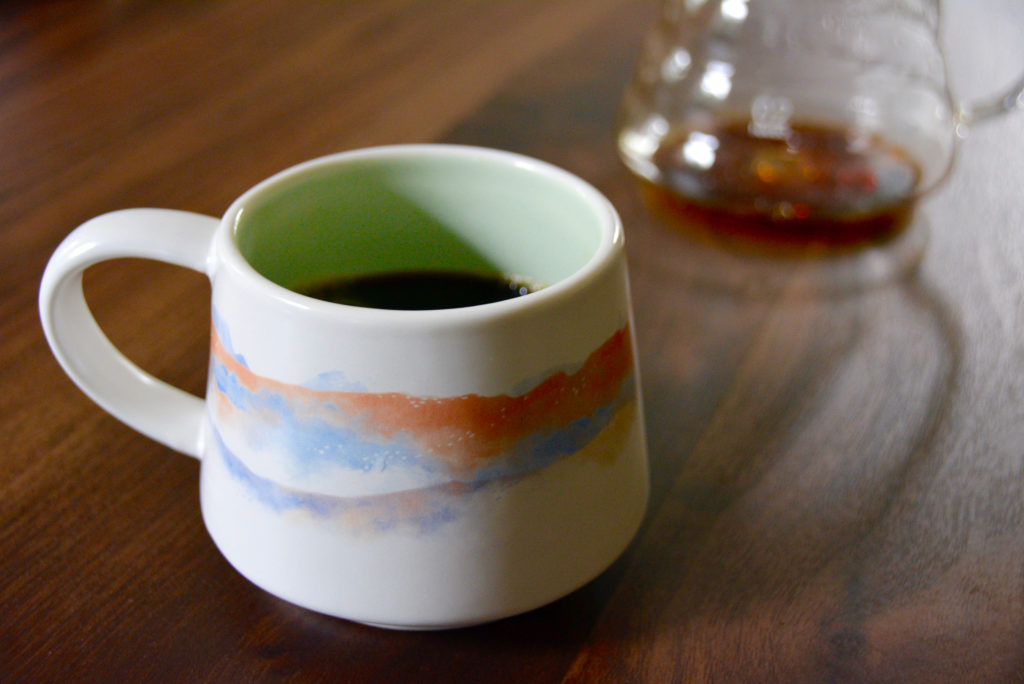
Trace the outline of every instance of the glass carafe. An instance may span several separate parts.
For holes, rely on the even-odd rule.
[[[1024,79],[988,103],[958,106],[950,94],[939,38],[939,0],[664,0],[657,22],[648,35],[620,107],[617,134],[619,152],[626,165],[684,215],[711,222],[715,228],[754,237],[798,243],[810,241],[836,246],[875,243],[899,232],[909,221],[916,199],[934,187],[950,169],[959,132],[979,120],[1024,104]]]

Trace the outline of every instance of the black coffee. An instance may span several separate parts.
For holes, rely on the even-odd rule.
[[[297,289],[300,294],[335,303],[372,308],[399,310],[425,310],[459,308],[497,302],[522,296],[539,288],[527,281],[498,274],[485,274],[451,271],[402,271],[370,274],[353,274],[338,276],[305,288]]]

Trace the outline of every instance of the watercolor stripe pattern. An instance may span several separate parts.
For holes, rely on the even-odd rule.
[[[329,373],[297,386],[253,373],[242,355],[231,348],[229,331],[214,311],[211,364],[211,410],[218,449],[231,476],[267,504],[279,509],[304,508],[321,513],[342,505],[322,496],[310,498],[298,488],[284,486],[258,474],[242,455],[243,449],[225,435],[245,434],[245,453],[260,451],[288,461],[292,470],[311,477],[322,471],[338,469],[371,477],[386,471],[409,473],[404,497],[418,500],[432,491],[446,500],[475,491],[485,483],[520,478],[580,451],[601,434],[623,407],[634,405],[636,390],[629,327],[618,329],[575,370],[550,372],[521,395],[421,397],[404,394],[331,389],[326,379],[341,374]],[[356,505],[350,497],[343,497],[347,510]]]

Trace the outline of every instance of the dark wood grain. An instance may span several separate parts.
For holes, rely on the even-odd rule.
[[[768,259],[708,242],[653,211],[615,156],[612,133],[615,105],[656,4],[621,0],[383,2],[9,3],[0,8],[0,433],[7,449],[0,463],[0,681],[484,681],[488,682],[851,681],[1024,681],[1024,162],[1024,115],[980,126],[966,142],[954,173],[926,202],[910,239],[879,254],[901,263],[894,276],[876,277],[858,261]],[[65,378],[43,342],[34,303],[45,260],[69,229],[95,214],[129,206],[167,206],[218,215],[244,189],[270,173],[307,158],[367,144],[444,140],[517,150],[557,163],[589,179],[610,197],[625,221],[652,463],[652,505],[637,541],[608,572],[571,596],[532,613],[472,629],[432,633],[384,632],[294,608],[254,588],[223,560],[205,532],[197,503],[198,464],[136,434],[96,408]],[[194,272],[127,259],[90,270],[85,287],[95,313],[112,339],[144,368],[199,394],[205,382],[209,286]],[[1007,58],[996,45],[973,45],[952,69],[960,81]],[[1024,17],[1011,3],[960,3],[954,9],[970,20],[986,6],[1001,27]]]

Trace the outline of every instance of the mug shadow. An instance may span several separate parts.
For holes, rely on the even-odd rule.
[[[617,200],[639,245],[631,262],[652,459],[652,505],[629,571],[601,620],[600,635],[620,637],[619,657],[637,640],[657,640],[673,653],[660,654],[681,664],[718,663],[726,675],[739,652],[768,649],[797,667],[793,676],[863,677],[868,657],[885,646],[871,642],[865,627],[875,605],[910,599],[934,580],[904,556],[919,552],[952,558],[954,551],[939,538],[910,539],[906,549],[893,548],[888,539],[906,534],[899,529],[943,464],[936,442],[952,410],[963,362],[963,331],[951,308],[917,269],[930,226],[922,215],[893,251],[797,259],[733,251],[680,234],[623,193]],[[660,638],[661,633],[706,635],[704,639]]]
[[[573,656],[581,647],[624,572],[624,558],[620,558],[600,576],[567,596],[530,612],[477,626],[433,631],[402,631],[369,626],[299,608],[253,587],[260,600],[255,602],[260,614],[271,612],[281,627],[262,641],[258,648],[268,673],[275,677],[314,676],[318,673],[329,679],[344,671],[351,681],[430,681],[430,673],[444,673],[445,681],[546,681],[568,669]],[[406,648],[417,655],[410,660],[399,657]]]

